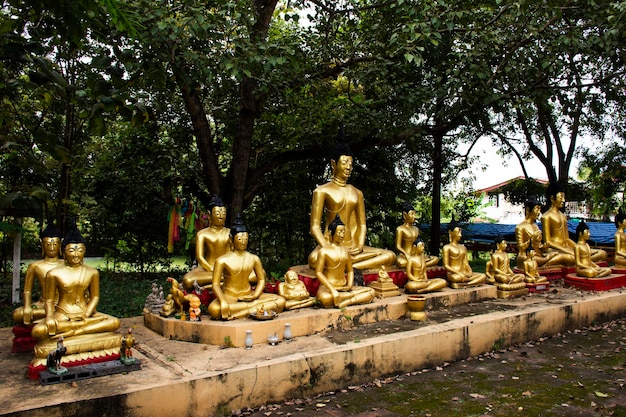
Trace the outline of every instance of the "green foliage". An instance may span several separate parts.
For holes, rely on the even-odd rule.
[[[540,200],[545,196],[546,185],[536,181],[531,178],[527,178],[523,179],[516,179],[503,186],[499,191],[503,193],[506,200],[515,205],[523,205],[525,201],[532,197],[534,197]]]

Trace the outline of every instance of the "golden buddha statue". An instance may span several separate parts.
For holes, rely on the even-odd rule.
[[[249,236],[239,214],[230,230],[231,240],[233,251],[225,254],[216,259],[213,269],[212,289],[216,299],[211,302],[208,308],[208,312],[211,318],[227,320],[247,317],[254,310],[261,306],[268,310],[272,310],[279,313],[283,311],[286,303],[284,298],[278,295],[263,292],[266,281],[266,275],[259,257],[247,251]],[[256,287],[253,289],[250,282],[250,276],[253,271],[257,279]]]
[[[547,277],[540,275],[538,263],[535,259],[535,250],[531,248],[527,252],[526,258],[524,261],[524,279],[526,283],[537,284],[544,283],[548,281]]]
[[[317,301],[315,297],[311,297],[304,283],[298,279],[298,274],[292,270],[288,270],[284,275],[284,282],[280,282],[278,286],[278,294],[286,300],[285,310],[289,310],[313,306]]]
[[[617,231],[614,236],[615,238],[615,250],[614,263],[616,267],[622,268],[626,268],[626,235],[624,231],[626,227],[626,216],[620,207],[615,217],[615,223]]]
[[[196,282],[201,286],[211,286],[213,275],[213,266],[216,259],[232,250],[230,236],[230,230],[224,226],[226,219],[226,206],[220,198],[214,195],[209,204],[209,226],[199,231],[196,235],[196,258],[198,266],[183,276],[182,285],[188,291],[194,290],[194,282]]]
[[[402,215],[404,223],[396,228],[395,239],[396,248],[398,252],[396,263],[400,268],[405,268],[407,265],[408,259],[415,254],[415,248],[414,244],[419,237],[419,228],[415,226],[416,213],[414,207],[406,201],[403,206],[403,210]],[[426,260],[426,267],[435,266],[439,263],[439,258],[435,256],[429,256],[422,252],[422,257]]]
[[[462,288],[470,286],[476,286],[485,283],[486,279],[486,275],[481,273],[474,273],[469,263],[466,247],[461,243],[462,233],[459,223],[453,219],[448,225],[449,243],[443,246],[443,265],[446,270],[446,278],[451,288]]]
[[[310,233],[318,245],[308,257],[309,268],[316,269],[320,249],[331,245],[328,233],[328,226],[338,214],[345,222],[345,237],[342,244],[348,251],[353,268],[364,269],[371,269],[383,266],[389,266],[394,263],[396,256],[392,251],[365,246],[366,232],[366,221],[364,201],[362,192],[347,182],[352,172],[353,156],[347,145],[339,144],[331,158],[332,180],[327,183],[316,188],[313,192],[310,220]],[[325,214],[326,224],[322,230],[322,219]]]
[[[605,277],[611,274],[611,268],[600,267],[592,261],[591,250],[587,242],[590,237],[590,233],[588,225],[583,220],[577,225],[576,233],[578,240],[574,248],[576,267],[576,275],[579,276],[589,278],[598,278]]]
[[[328,226],[330,244],[321,247],[318,251],[316,269],[316,276],[320,283],[316,296],[322,306],[328,308],[342,308],[351,305],[371,303],[375,295],[374,289],[367,287],[353,286],[354,278],[354,270],[352,264],[352,258],[343,243],[343,239],[347,233],[347,229],[337,213],[334,219]]]
[[[28,325],[46,316],[44,299],[43,298],[45,291],[45,277],[47,272],[55,267],[63,265],[63,261],[60,257],[61,251],[61,232],[49,224],[40,234],[43,258],[30,264],[27,269],[25,277],[23,296],[23,306],[14,310],[12,315],[14,323]],[[32,293],[35,282],[38,283],[41,296],[39,300],[34,303],[32,299]]]
[[[120,319],[95,311],[100,298],[99,270],[83,264],[85,253],[85,240],[74,226],[63,239],[62,246],[64,257],[64,264],[47,272],[44,288],[44,296],[46,317],[33,326],[32,336],[39,341],[35,348],[36,362],[41,359],[45,360],[47,354],[56,347],[56,339],[63,337],[68,356],[64,357],[69,361],[73,360],[70,355],[111,349],[118,353],[121,342],[120,336],[112,333],[120,327]],[[58,292],[58,301],[55,306],[55,296]]]
[[[557,252],[543,252],[548,249],[548,245],[543,242],[543,235],[537,224],[537,221],[541,213],[541,203],[534,198],[530,198],[524,202],[525,219],[515,227],[515,233],[516,243],[518,252],[516,258],[516,264],[519,269],[523,269],[527,251],[531,246],[535,252],[535,260],[539,267],[547,267],[554,265],[571,264],[573,261],[568,254],[560,254]]]
[[[448,286],[445,279],[441,278],[428,279],[427,272],[427,260],[424,251],[424,242],[418,238],[415,244],[413,253],[408,259],[406,266],[406,271],[408,280],[404,287],[406,293],[413,294],[418,294],[438,291]]]
[[[486,269],[487,283],[502,286],[501,284],[511,284],[524,282],[524,274],[515,274],[510,267],[510,259],[506,251],[507,243],[503,236],[497,236],[494,240],[495,249],[491,255],[491,260],[487,262]]]
[[[553,264],[560,264],[566,266],[573,266],[575,263],[574,252],[575,242],[569,238],[566,216],[560,211],[565,202],[565,194],[563,189],[560,184],[552,183],[547,188],[546,197],[550,203],[550,207],[543,215],[541,219],[544,240],[548,247],[545,253],[555,252],[562,255],[559,259],[554,261]],[[606,251],[595,249],[591,251],[591,260],[595,262],[601,261],[607,258]]]

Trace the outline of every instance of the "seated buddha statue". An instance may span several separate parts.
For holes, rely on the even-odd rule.
[[[362,269],[374,269],[383,265],[388,267],[394,263],[396,256],[392,251],[365,246],[366,232],[366,221],[364,199],[361,191],[347,182],[352,172],[353,156],[347,145],[339,144],[336,148],[330,162],[332,173],[332,180],[316,188],[313,192],[310,219],[310,232],[318,246],[309,254],[308,263],[310,268],[315,269],[318,262],[320,249],[331,245],[328,228],[330,224],[337,215],[345,222],[345,237],[342,244],[347,250],[351,259],[353,268]],[[322,220],[325,214],[326,223],[322,229]]]
[[[213,269],[212,289],[216,298],[209,304],[208,313],[212,319],[220,320],[227,320],[248,317],[252,311],[260,307],[279,313],[285,309],[285,299],[279,295],[264,293],[266,275],[259,257],[247,251],[249,235],[239,214],[230,230],[230,234],[233,251],[218,257],[215,261]],[[256,286],[253,288],[250,281],[252,271],[257,278]]]
[[[495,250],[492,252],[490,261],[487,263],[486,268],[487,283],[495,285],[504,290],[513,288],[508,288],[513,284],[524,283],[524,274],[515,274],[510,267],[510,259],[506,251],[507,243],[503,236],[497,236],[494,241]],[[525,285],[521,285],[523,288]]]
[[[561,260],[563,266],[572,266],[575,264],[574,253],[575,242],[569,238],[566,216],[560,211],[565,202],[565,194],[563,189],[559,184],[551,183],[547,188],[546,195],[547,199],[550,203],[550,207],[541,217],[544,240],[548,247],[545,253],[556,252],[562,255],[570,255],[568,256],[563,256]],[[591,259],[593,262],[604,261],[607,257],[607,253],[599,249],[590,249],[591,253]]]
[[[374,289],[368,287],[354,286],[354,270],[352,264],[352,259],[346,247],[342,244],[347,228],[337,213],[334,219],[328,226],[330,244],[320,247],[315,272],[320,284],[316,295],[317,299],[322,306],[328,308],[343,308],[351,305],[371,303],[375,295]]]
[[[473,272],[469,263],[466,247],[461,243],[462,233],[460,224],[453,219],[448,225],[449,244],[444,245],[442,259],[444,268],[446,269],[446,278],[451,288],[461,288],[471,286],[476,286],[485,283],[486,279],[486,274],[478,273]]]
[[[540,275],[538,263],[535,259],[535,250],[531,248],[527,251],[526,259],[524,261],[524,279],[526,283],[533,284],[537,284],[544,283],[548,281],[547,277]]]
[[[226,206],[216,194],[211,200],[208,207],[209,213],[209,226],[201,230],[197,233],[195,238],[196,258],[198,266],[186,274],[183,278],[182,283],[185,290],[190,291],[194,290],[194,282],[201,286],[211,286],[213,275],[213,266],[216,259],[221,256],[232,250],[230,236],[230,230],[224,226],[226,219]]]
[[[409,256],[406,266],[406,271],[408,280],[404,287],[406,293],[413,294],[418,294],[439,291],[447,286],[446,280],[442,278],[438,278],[428,279],[427,272],[427,259],[424,253],[424,241],[418,238],[414,246],[414,250],[411,256]]]
[[[615,238],[615,250],[614,263],[616,267],[621,268],[626,268],[626,235],[624,231],[626,227],[626,216],[620,207],[615,217],[616,232],[614,236]]]
[[[401,268],[405,268],[410,257],[414,255],[416,249],[414,244],[419,237],[419,228],[415,224],[416,215],[414,207],[406,201],[403,206],[402,216],[403,218],[403,224],[396,228],[395,237],[395,242],[398,253],[396,260],[396,264]],[[422,250],[422,256],[425,260],[427,267],[435,266],[439,263],[439,258],[435,256],[428,256]]]
[[[280,282],[278,286],[278,294],[286,300],[285,309],[289,310],[313,306],[317,301],[315,297],[311,297],[303,281],[300,281],[296,272],[292,270],[288,270],[284,276],[284,282]]]
[[[43,255],[43,259],[33,262],[28,266],[25,277],[23,296],[23,305],[14,310],[12,315],[14,323],[28,325],[46,316],[44,299],[43,298],[45,291],[44,289],[46,273],[55,267],[63,265],[63,259],[60,259],[61,249],[61,232],[49,224],[40,234],[41,243]],[[41,296],[38,301],[33,302],[32,295],[35,282],[38,284]],[[56,294],[53,300],[57,300]]]
[[[592,252],[587,242],[590,237],[590,233],[588,225],[583,220],[577,225],[576,233],[578,240],[574,247],[575,260],[576,264],[576,275],[579,276],[589,278],[598,278],[605,277],[611,274],[611,269],[609,268],[601,267],[594,263],[591,257]]]
[[[74,226],[63,239],[62,246],[65,264],[47,271],[44,287],[45,318],[33,326],[32,336],[39,341],[35,348],[36,359],[46,358],[47,353],[56,347],[56,339],[63,337],[67,355],[84,353],[109,349],[120,349],[121,337],[112,333],[119,328],[120,322],[118,318],[96,311],[100,296],[100,276],[98,270],[82,263],[86,252],[85,241],[80,233]],[[55,294],[58,294],[58,301],[55,305]]]
[[[534,198],[530,198],[524,202],[525,219],[515,227],[515,236],[517,249],[516,264],[519,269],[523,269],[524,263],[528,249],[532,247],[535,252],[535,260],[539,267],[547,268],[553,265],[563,265],[572,264],[573,260],[573,255],[571,255],[554,251],[548,252],[548,245],[543,242],[543,235],[537,224],[538,219],[541,213],[541,203]]]

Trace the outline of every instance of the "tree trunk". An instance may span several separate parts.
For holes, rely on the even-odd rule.
[[[441,214],[441,181],[443,170],[443,159],[442,152],[444,135],[441,133],[435,133],[432,135],[434,140],[433,153],[433,184],[431,196],[432,200],[432,210],[431,233],[431,237],[429,251],[431,255],[439,256],[440,238]]]

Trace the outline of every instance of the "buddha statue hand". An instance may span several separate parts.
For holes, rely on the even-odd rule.
[[[55,335],[57,333],[57,329],[58,323],[56,319],[51,318],[46,320],[46,324],[48,331],[48,335],[51,336]]]
[[[254,294],[250,294],[239,296],[238,299],[240,301],[246,302],[250,302],[256,300],[258,297],[253,293]]]
[[[32,324],[31,323],[33,319],[33,310],[30,305],[25,305],[23,309],[23,323],[26,325]]]

